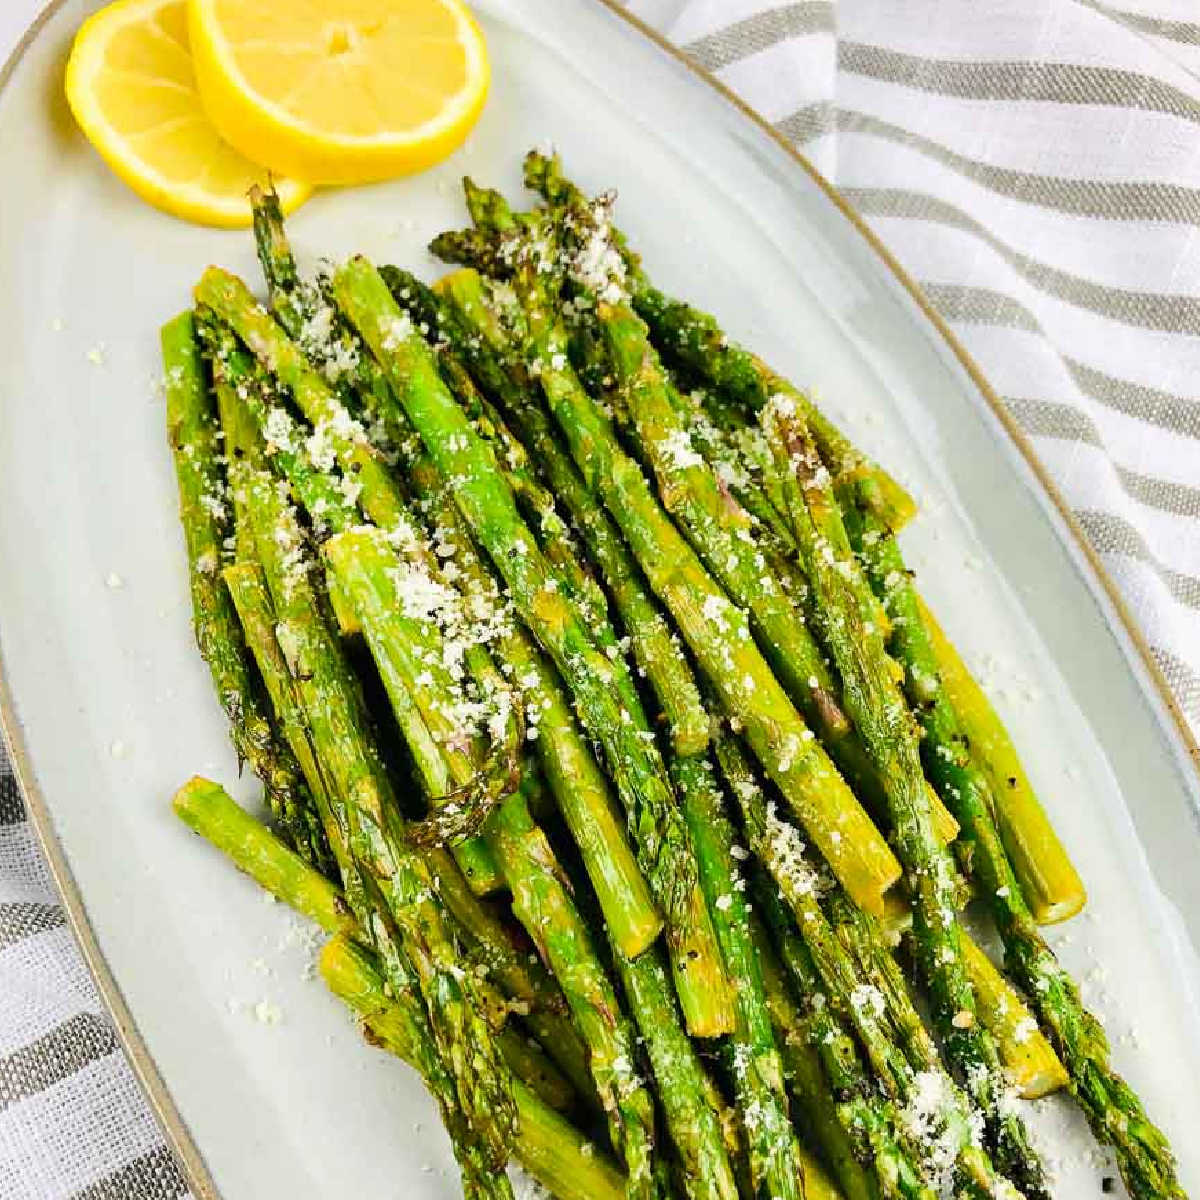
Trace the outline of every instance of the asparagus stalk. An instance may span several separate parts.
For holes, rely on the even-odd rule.
[[[863,619],[861,571],[853,556],[826,470],[792,402],[778,395],[763,410],[764,428],[775,455],[791,521],[817,601],[822,633],[842,677],[844,701],[880,773],[891,813],[897,851],[905,866],[914,904],[914,938],[921,970],[929,985],[935,1022],[949,1058],[983,1116],[998,1169],[1030,1197],[1046,1195],[1041,1166],[1020,1117],[1002,1103],[1004,1080],[994,1040],[976,1017],[974,993],[965,968],[954,897],[951,859],[934,834],[916,730],[879,632]]]
[[[610,1159],[538,1098],[534,1091],[517,1079],[513,1087],[519,1122],[513,1153],[522,1166],[559,1200],[626,1200],[626,1182]],[[328,986],[359,1015],[375,1043],[406,1061],[411,1061],[412,1053],[404,1010],[387,994],[385,981],[361,947],[342,935],[331,940],[320,954],[320,971]]]
[[[578,619],[614,667],[615,684],[623,704],[633,712],[643,705],[627,661],[626,647],[621,644],[610,621],[607,600],[602,590],[581,563],[579,549],[571,532],[558,513],[554,499],[530,471],[524,448],[517,442],[498,413],[482,395],[468,371],[446,345],[434,347],[438,367],[451,393],[480,436],[491,445],[498,466],[529,527],[537,531],[538,545],[554,571],[554,582]],[[384,419],[407,442],[417,441],[404,411],[394,403],[386,411]],[[429,458],[414,452],[408,464],[410,473]]]
[[[732,596],[757,617],[760,636],[780,678],[871,815],[885,828],[888,824],[887,803],[878,775],[844,712],[823,659],[815,672],[788,670],[787,661],[800,662],[815,649],[779,659],[778,647],[798,638],[812,642],[807,630],[793,631],[800,614],[793,601],[807,606],[811,621],[813,594],[799,566],[799,549],[779,505],[785,504],[777,484],[766,494],[774,474],[769,450],[758,427],[747,425],[741,416],[731,417],[742,446],[753,446],[765,487],[750,483],[742,466],[730,465],[731,451],[695,405],[685,400],[658,364],[653,348],[646,344],[643,324],[626,305],[598,305],[598,317],[613,348],[610,359],[614,372],[626,378],[626,396],[642,446],[653,447],[649,456],[665,503],[671,496],[688,529],[697,528],[693,541]],[[959,826],[935,792],[929,789],[937,836],[947,846],[955,839]],[[887,629],[887,616],[881,603],[868,590],[864,618]],[[612,239],[612,228],[585,216],[591,239]],[[781,591],[785,600],[762,600],[758,594],[765,587],[772,597]],[[773,642],[766,631],[782,626],[778,641]],[[755,575],[765,570],[761,588],[754,586]],[[621,280],[614,280],[613,294],[619,293]],[[723,537],[712,530],[724,525]],[[735,542],[728,550],[722,540]]]
[[[337,886],[287,846],[259,821],[240,807],[220,785],[196,775],[177,791],[172,802],[174,812],[190,828],[220,851],[261,887],[330,934],[345,933],[356,935],[358,924]]]
[[[529,963],[526,951],[516,945],[503,925],[482,907],[445,851],[431,850],[425,854],[437,878],[439,895],[471,942],[472,955],[523,1012],[530,1027],[582,1095],[590,1092],[590,1076],[584,1058],[584,1049],[565,1014],[565,1000],[551,979]],[[319,767],[289,669],[275,635],[275,613],[261,568],[255,563],[241,563],[226,569],[225,576],[253,653],[268,686],[277,715],[293,746],[315,794],[327,794],[329,782]],[[337,858],[345,858],[343,846]]]
[[[715,1200],[736,1200],[738,1191],[717,1113],[707,1098],[711,1085],[680,1020],[676,997],[661,952],[654,946],[636,959],[628,959],[616,950],[613,959],[632,1011],[636,1014],[641,1037],[658,1087],[666,1123],[688,1179],[693,1182],[688,1194]]]
[[[936,659],[915,592],[894,539],[884,528],[864,522],[856,532],[869,576],[893,618],[892,650],[904,666],[909,698],[923,728],[922,752],[927,772],[960,822],[968,851],[964,858],[992,912],[1004,944],[1006,967],[1025,991],[1069,1075],[1071,1089],[1098,1139],[1114,1147],[1121,1172],[1132,1197],[1182,1197],[1172,1152],[1162,1132],[1149,1120],[1137,1095],[1111,1067],[1107,1042],[1099,1022],[1084,1008],[1077,987],[1040,934],[1004,848],[992,814],[995,806],[984,776],[973,763],[955,712],[940,683]]]
[[[564,599],[546,586],[553,573],[520,515],[487,445],[479,438],[438,375],[430,351],[392,299],[383,280],[361,257],[345,264],[333,278],[338,303],[374,353],[442,475],[449,481],[458,507],[507,584],[520,614],[569,685],[584,725],[601,746],[625,806],[642,870],[664,911],[673,970],[691,1031],[708,1035],[726,1031],[730,1022],[729,989],[699,886],[688,833],[680,815],[664,768],[643,714],[620,703],[615,695],[613,666],[600,654]]]
[[[851,1039],[828,1009],[820,1009],[820,1021],[801,1012],[798,992],[794,994],[758,911],[751,917],[751,931],[775,1031],[781,1047],[787,1085],[798,1115],[832,1172],[847,1200],[878,1200],[882,1197],[921,1196],[922,1180],[906,1162],[906,1152],[895,1143],[884,1120],[890,1102],[870,1096],[870,1087]],[[827,1073],[823,1059],[832,1055],[833,1070]],[[767,881],[766,889],[779,901],[773,884]],[[804,994],[805,1002],[821,992]]]
[[[678,300],[671,299],[654,287],[622,235],[617,231],[617,243],[629,270],[635,307],[651,329],[661,350],[684,365],[709,386],[719,389],[751,415],[756,415],[773,395],[784,394],[797,403],[831,469],[838,478],[869,478],[877,484],[878,515],[892,528],[898,529],[916,513],[914,501],[894,479],[860,453],[843,433],[800,392],[751,353],[730,340],[712,317]],[[525,184],[556,208],[586,204],[586,196],[563,174],[560,159],[532,150],[525,158]]]
[[[469,548],[469,539],[450,527],[451,514],[444,514],[438,534],[442,549],[455,548],[455,556],[466,561],[455,566],[474,575],[474,604],[490,624],[498,625],[497,638],[506,659],[513,666],[515,677],[526,684],[542,733],[540,742],[566,818],[583,852],[588,873],[598,891],[611,932],[626,954],[639,955],[660,931],[661,922],[622,831],[602,777],[579,733],[554,673],[520,630],[494,619],[499,603],[487,575]],[[302,318],[291,282],[294,276],[280,214],[265,203],[255,209],[260,249],[277,312],[288,312],[294,324]],[[345,348],[344,359],[353,363],[363,383],[359,392],[373,413],[396,430],[400,441],[412,430],[386,383],[377,379],[378,367],[358,344]],[[426,460],[411,465],[412,481],[431,504],[437,470]],[[483,862],[468,864],[481,872]]]
[[[333,938],[321,955],[321,971],[333,990],[362,1016],[371,1018],[372,1033],[387,1035],[383,1042],[419,1071],[432,1091],[446,1085],[423,1011],[417,998],[403,994],[389,1001],[378,960],[356,940],[360,930],[339,890],[236,804],[220,786],[196,776],[177,792],[172,806],[179,817],[267,891],[313,921]],[[582,1150],[584,1140],[562,1120],[547,1117],[545,1105],[567,1107],[573,1094],[568,1084],[540,1057],[531,1055],[517,1034],[501,1032],[500,1036],[505,1057],[522,1082],[513,1082],[520,1123],[513,1154],[538,1178],[557,1195],[586,1195],[570,1188],[601,1185],[604,1180],[623,1182],[602,1155],[582,1154],[584,1168],[578,1172],[572,1158]],[[531,1167],[545,1159],[555,1165],[553,1177],[540,1174]],[[544,1146],[540,1139],[544,1130],[549,1140]]]
[[[219,702],[226,713],[239,763],[247,762],[263,782],[268,805],[294,845],[303,846],[316,858],[320,847],[319,829],[314,836],[313,803],[293,755],[277,736],[250,661],[234,607],[219,571],[226,558],[225,540],[230,528],[229,496],[220,468],[216,426],[192,313],[181,314],[163,326],[161,338],[166,389],[168,431],[177,477],[181,516],[186,542],[195,637],[211,673]]]
[[[502,631],[496,643],[498,653],[523,688],[528,710],[537,717],[535,746],[558,805],[581,856],[587,876],[595,889],[610,939],[629,957],[637,957],[651,944],[663,926],[628,843],[617,808],[603,774],[576,721],[556,673],[521,627],[514,625]],[[434,537],[463,577],[471,603],[488,612],[499,602],[499,590],[489,571],[477,556],[458,510],[444,489],[437,468],[427,458],[413,465],[409,479],[433,523]]]
[[[652,948],[631,961],[617,945],[616,956],[631,1010],[646,1042],[671,1136],[702,1196],[729,1196],[734,1194],[732,1176],[716,1120],[706,1098],[706,1078],[683,1031],[659,957]],[[441,507],[431,463],[415,468],[414,485],[426,492],[437,521],[436,539],[459,569],[464,583],[484,592],[493,585],[484,567],[474,555],[455,511]],[[514,907],[548,957],[571,951],[570,926],[548,913],[545,886],[556,886],[556,877],[540,876],[536,862],[524,886],[512,877]],[[563,775],[558,787],[568,791],[596,780],[604,806],[612,806],[604,792],[604,780],[563,707],[561,717],[567,738],[545,728],[554,708],[540,709],[539,739],[561,740],[568,755],[547,754],[547,763]],[[520,857],[530,826],[526,809],[510,815],[510,801],[492,819],[491,834],[500,862],[507,864]],[[530,664],[545,666],[527,640],[516,631],[500,647],[517,677],[526,678]],[[580,967],[564,961],[564,969],[580,979]],[[575,945],[586,944],[586,935],[574,935]],[[592,1025],[593,1010],[584,1009],[584,1019]],[[548,677],[539,686],[550,690],[553,680]],[[582,768],[577,776],[570,773],[573,767]],[[551,864],[547,849],[541,858]]]
[[[921,1023],[905,995],[884,995],[883,990],[863,978],[862,964],[845,946],[819,904],[817,878],[806,858],[796,827],[783,820],[765,795],[742,749],[733,738],[723,737],[716,744],[718,761],[740,810],[748,843],[775,885],[776,893],[760,886],[755,895],[770,917],[780,899],[787,905],[802,939],[784,943],[785,962],[793,973],[799,995],[815,995],[818,978],[839,1022],[855,1031],[879,1084],[901,1105],[930,1109],[925,1118],[936,1123],[943,1168],[953,1166],[961,1186],[971,1193],[990,1197],[1005,1186],[975,1138],[967,1104],[942,1071],[935,1051],[927,1041],[925,1053],[909,1058],[918,1047],[910,1037],[903,1046],[896,1043],[894,1031]],[[852,1049],[847,1053],[835,1025],[829,1025],[824,1005],[817,1005],[823,1061],[832,1081],[854,1094],[857,1078]],[[862,1119],[876,1146],[888,1147],[887,1121],[868,1109]],[[890,1171],[904,1172],[903,1158],[892,1157]],[[912,1187],[900,1173],[894,1186]],[[922,1092],[928,1092],[929,1104],[922,1101]]]
[[[238,807],[221,787],[197,776],[175,794],[173,809],[188,826],[207,839],[265,888],[339,938],[362,931],[362,925],[351,915],[349,906],[332,884],[286,847],[264,827]],[[388,976],[396,995],[405,1002],[395,1010],[397,1029],[403,1029],[408,1061],[418,1070],[439,1107],[461,1169],[464,1194],[469,1200],[513,1200],[508,1180],[496,1174],[497,1163],[485,1155],[478,1140],[471,1136],[471,1127],[464,1124],[455,1080],[446,1067],[443,1055],[420,1000],[406,988],[395,992],[396,970],[389,965]]]
[[[603,966],[596,957],[587,928],[577,913],[549,844],[530,816],[520,796],[507,800],[491,823],[491,839],[501,861],[508,866],[514,911],[561,982],[578,1026],[590,1050],[591,1071],[609,1120],[610,1133],[628,1172],[630,1197],[656,1196],[653,1174],[654,1156],[654,1107],[650,1093],[636,1072],[636,1039]],[[668,1089],[675,1084],[670,1076],[662,1082]]]
[[[556,1056],[575,1082],[588,1076],[579,1070],[583,1053],[559,1014],[564,1006],[562,996],[549,978],[529,967],[526,954],[515,944],[499,921],[480,905],[444,851],[432,850],[425,854],[436,876],[441,897],[472,942],[475,955],[504,988],[509,997],[523,1008],[543,1044],[554,1048]],[[328,782],[316,759],[286,660],[275,636],[275,613],[261,568],[255,563],[241,563],[226,569],[225,574],[252,651],[268,684],[276,710],[315,793],[328,791]]]
[[[207,320],[216,372],[226,379],[261,430],[274,466],[289,480],[319,531],[345,530],[358,524],[358,455],[365,434],[335,398],[318,419],[317,431],[310,437],[277,401],[270,378],[238,345],[232,331],[215,316]],[[460,837],[480,822],[498,793],[494,784],[504,784],[504,771],[474,781],[467,794],[453,796],[443,776],[442,744],[455,737],[444,716],[429,702],[428,686],[415,689],[405,706],[395,714],[436,809],[428,827],[431,832],[459,835],[453,854],[476,892],[484,896],[503,885],[500,869],[481,840]],[[406,551],[409,574],[414,577],[414,588],[425,597],[433,593],[433,585],[426,586],[431,567],[428,557],[421,554],[403,498],[389,478],[377,479],[365,506],[391,521],[387,527],[397,545]],[[446,690],[448,667],[438,659],[428,614],[421,612],[406,618],[411,640],[427,664],[427,675]],[[340,461],[346,473],[342,479],[315,464],[313,454],[329,455],[331,441],[342,449]],[[345,629],[348,603],[342,598],[340,624]],[[329,591],[341,595],[336,578]],[[278,331],[269,318],[265,325]],[[420,841],[420,830],[411,836]]]
[[[750,934],[743,882],[734,857],[734,834],[723,808],[722,796],[707,758],[674,758],[671,769],[697,852],[701,880],[728,972],[739,983],[735,993],[736,1024],[730,1038],[734,1086],[747,1141],[751,1180],[757,1192],[779,1200],[804,1195],[803,1165],[799,1146],[790,1119],[779,1050],[776,1044],[758,962]]]
[[[917,601],[921,620],[928,635],[938,674],[974,763],[987,780],[994,803],[994,817],[1001,839],[1034,919],[1041,925],[1063,922],[1080,912],[1087,901],[1084,885],[1036,795],[1000,718],[919,595]]]
[[[715,476],[694,448],[687,423],[670,397],[671,387],[648,340],[644,325],[627,303],[600,302],[595,309],[621,395],[632,418],[638,441],[651,463],[664,507],[678,522],[710,573],[732,600],[748,612],[756,637],[779,682],[852,781],[869,779],[871,771],[850,724],[837,701],[832,676],[803,619],[796,600],[782,584],[752,536],[750,516],[720,488]]]
[[[589,1050],[591,1072],[608,1119],[614,1143],[626,1164],[632,1196],[653,1197],[653,1102],[635,1072],[633,1033],[575,908],[548,843],[530,817],[522,795],[509,796],[490,817],[487,837],[512,891],[513,910],[557,978]],[[339,533],[326,544],[326,554],[354,607],[391,698],[403,705],[411,691],[411,674],[424,668],[422,662],[408,662],[403,623],[396,618],[403,606],[382,533],[364,529]],[[447,760],[452,784],[471,777],[475,769],[469,761],[456,768]]]
[[[530,305],[552,321],[539,335],[530,327],[538,378],[581,473],[620,526],[654,591],[674,618],[701,668],[719,693],[723,706],[743,724],[748,740],[848,889],[866,906],[881,911],[882,897],[900,873],[894,856],[811,734],[752,640],[746,615],[727,598],[658,503],[640,469],[621,449],[610,426],[566,364],[561,323],[552,317],[552,305],[543,298]],[[486,337],[488,301],[479,275],[461,270],[445,282],[446,293],[474,333]]]
[[[964,934],[963,947],[966,968],[974,989],[978,1012],[982,1023],[994,1036],[1005,1070],[1024,1099],[1037,1099],[1068,1086],[1070,1081],[1065,1068],[1020,995],[972,938]]]
[[[710,1093],[708,1081],[682,1026],[659,953],[652,948],[634,958],[624,951],[606,914],[604,920],[631,1011],[639,1027],[655,1074],[668,1130],[698,1196],[730,1197],[737,1192],[726,1150],[722,1145],[721,1124],[706,1098]],[[534,695],[554,700],[547,708],[535,700],[534,709],[541,712],[538,741],[554,788],[570,824],[568,796],[583,789],[597,792],[597,806],[612,810],[604,778],[571,719],[551,672],[519,629],[499,649],[516,677],[528,679],[535,670],[543,673],[534,684]],[[435,470],[429,462],[414,467],[413,480],[418,492],[426,495],[437,522],[437,544],[449,549],[467,584],[485,593],[495,586],[483,565],[474,554],[458,513],[439,495]],[[574,836],[582,861],[587,862],[587,841]]]
[[[288,666],[275,636],[274,613],[264,575],[256,562],[248,561],[226,567],[222,576],[236,610],[248,648],[253,656],[265,685],[277,724],[293,753],[312,794],[323,788],[325,782],[318,767]],[[332,878],[336,872],[336,856],[331,856],[322,830],[318,850],[306,852],[306,859]]]
[[[519,780],[518,755],[522,733],[519,702],[501,678],[490,679],[479,690],[481,699],[469,698],[452,677],[448,663],[460,657],[486,659],[486,649],[478,644],[450,650],[434,624],[418,620],[421,637],[412,638],[414,621],[407,616],[415,589],[426,589],[435,582],[429,575],[402,571],[385,533],[366,526],[336,534],[324,545],[325,558],[363,629],[395,711],[402,718],[416,696],[432,743],[413,750],[427,753],[420,765],[426,788],[441,810],[423,825],[433,825],[432,837],[419,828],[409,830],[409,840],[421,844],[455,844],[474,834],[505,796],[515,792]],[[487,733],[498,748],[499,767],[489,769],[479,744]]]
[[[176,793],[172,808],[186,824],[224,854],[260,886],[330,934],[358,938],[363,935],[339,889],[236,804],[221,787],[197,776]],[[547,1103],[562,1109],[570,1108],[577,1094],[570,1084],[542,1054],[534,1049],[523,1035],[509,1027],[510,1023],[495,1033],[509,1068]],[[502,1003],[489,1003],[488,1008],[505,1018],[509,1012]]]
[[[359,921],[371,936],[397,987],[417,985],[430,1014],[431,1026],[442,1059],[454,1079],[460,1107],[487,1161],[504,1162],[515,1116],[506,1072],[480,1013],[476,982],[460,970],[456,934],[437,898],[436,883],[426,863],[406,847],[399,809],[371,738],[359,687],[324,619],[316,596],[308,582],[302,536],[293,511],[268,474],[244,467],[234,473],[234,487],[245,487],[256,545],[277,614],[277,638],[292,671],[321,768],[328,772],[338,810],[327,823],[336,824],[361,874],[346,894],[359,905]],[[387,922],[395,922],[403,957],[395,953]]]
[[[515,363],[502,361],[491,345],[469,335],[445,301],[413,277],[391,266],[380,270],[398,304],[419,315],[445,338],[450,349],[467,364],[484,391],[496,399],[515,422],[518,438],[533,452],[543,473],[544,480],[565,511],[601,574],[630,639],[634,658],[650,684],[666,718],[674,752],[685,755],[701,752],[708,743],[708,720],[685,657],[614,524],[601,506],[596,505],[566,452],[560,446],[550,424],[539,409],[530,409],[521,401],[531,382],[511,374]]]
[[[337,430],[330,439],[343,470],[351,474],[358,465],[349,455],[364,433],[352,420],[344,404],[369,403],[389,395],[387,384],[351,329],[322,296],[318,285],[301,282],[284,228],[282,212],[276,194],[256,188],[251,191],[256,242],[273,312],[285,331],[324,372],[338,396],[322,404],[312,399],[307,413],[317,429],[316,439],[325,441],[324,428]],[[468,825],[476,828],[504,789],[507,773],[501,769],[459,785],[463,793],[452,796],[435,779],[439,765],[437,753],[426,746],[418,764],[436,809],[427,826],[427,833],[454,842],[454,855],[478,894],[486,895],[501,885],[501,871],[482,841],[462,836]],[[379,486],[388,501],[384,511],[400,515],[384,528],[400,534],[410,566],[423,576],[437,576],[436,564],[409,536],[409,521],[398,489]],[[453,754],[454,733],[442,715],[421,706],[422,688],[412,695],[432,736]],[[329,589],[343,629],[354,626],[352,606],[343,602],[339,582],[334,578]],[[327,504],[305,505],[320,523]],[[333,528],[344,529],[348,524],[342,519]],[[428,670],[436,672],[440,664],[431,662]],[[408,735],[419,732],[410,721]],[[367,511],[374,512],[368,494]],[[498,758],[513,757],[501,750]],[[444,693],[447,680],[439,680]],[[319,388],[309,394],[320,397]],[[419,839],[419,829],[410,835]]]

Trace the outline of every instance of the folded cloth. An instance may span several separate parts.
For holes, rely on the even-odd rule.
[[[867,219],[958,334],[1026,432],[1124,594],[1182,708],[1200,731],[1200,400],[1189,383],[1200,371],[1200,27],[1184,0],[1119,7],[1094,0],[819,0],[786,4],[747,0],[634,0],[629,8],[663,31],[797,143]],[[13,781],[0,758],[0,1200],[164,1200],[187,1195],[187,1186],[137,1088],[73,944]]]

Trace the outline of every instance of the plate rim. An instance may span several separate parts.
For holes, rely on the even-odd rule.
[[[1156,692],[1182,745],[1183,757],[1200,780],[1200,746],[1125,599],[1032,446],[967,349],[933,306],[922,290],[854,207],[807,157],[730,88],[616,0],[594,0],[720,96],[796,162],[862,238],[927,319],[975,387],[1054,508],[1082,559],[1084,581],[1106,598],[1117,628],[1135,649],[1151,686],[1138,679],[1139,688],[1147,700]],[[38,842],[67,915],[69,927],[138,1082],[196,1200],[221,1200],[203,1157],[140,1033],[100,946],[32,766],[6,676],[0,648],[0,735]],[[0,67],[0,96],[22,60],[49,21],[70,0],[49,0],[34,18]]]

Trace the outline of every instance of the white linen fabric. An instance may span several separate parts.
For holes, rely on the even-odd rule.
[[[797,143],[866,218],[958,334],[1025,431],[1126,597],[1183,711],[1200,732],[1200,396],[1190,380],[1200,377],[1200,26],[1187,0],[801,0],[632,0],[629,9],[665,33]],[[0,750],[0,1200],[167,1200],[188,1195],[186,1183],[145,1104],[71,939],[19,796]]]

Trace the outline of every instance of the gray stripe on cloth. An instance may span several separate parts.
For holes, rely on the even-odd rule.
[[[141,1156],[112,1174],[76,1193],[70,1200],[175,1200],[187,1192],[187,1184],[171,1152],[164,1146]]]
[[[774,123],[775,130],[796,145],[803,145],[834,130],[835,117],[832,105],[827,101],[821,101],[801,108]]]
[[[1096,0],[1079,0],[1077,1],[1136,32],[1188,45],[1200,45],[1200,24],[1163,18],[1129,11],[1104,4]]]
[[[0,748],[0,826],[18,824],[26,819],[24,803],[15,778],[7,773],[3,750]]]
[[[27,901],[0,903],[0,949],[37,935],[62,926],[66,921],[60,906]]]
[[[1102,443],[1098,430],[1086,414],[1069,405],[1044,400],[1012,397],[1005,396],[1004,402],[1009,411],[1025,433],[1030,436],[1081,442],[1099,447]]]
[[[1126,491],[1142,503],[1162,511],[1185,517],[1200,517],[1200,488],[1131,471],[1117,465],[1116,469]]]
[[[1184,436],[1200,438],[1200,397],[1193,399],[1112,376],[1060,352],[1059,357],[1082,392],[1106,407]],[[993,289],[963,285],[923,281],[919,286],[940,314],[948,321],[969,324],[996,325],[1044,334],[1044,330],[1031,310],[1015,298]]]
[[[828,0],[810,0],[767,9],[693,41],[682,48],[708,71],[716,71],[739,60],[753,55],[789,38],[834,31],[834,4]]]
[[[1187,663],[1165,648],[1151,644],[1150,651],[1185,715],[1193,721],[1200,720],[1200,676]]]
[[[1138,530],[1121,516],[1099,510],[1075,509],[1074,513],[1096,550],[1105,554],[1116,554],[1137,560],[1151,567],[1161,579],[1175,600],[1188,607],[1200,609],[1200,579],[1171,569],[1154,558]]]
[[[1096,219],[1156,223],[1200,224],[1200,189],[1149,181],[1117,182],[1034,173],[998,166],[959,153],[933,140],[866,113],[840,108],[837,113],[837,130],[872,135],[911,148],[999,195],[1059,212]]]
[[[1193,438],[1200,438],[1200,397],[1184,398],[1163,390],[1119,379],[1072,358],[1064,356],[1064,360],[1080,388],[1098,402],[1128,415]]]
[[[93,1063],[119,1051],[118,1040],[109,1022],[97,1014],[83,1011],[35,1041],[0,1059],[0,1111],[17,1101],[36,1094],[73,1075]]]
[[[942,96],[973,100],[1050,102],[1059,104],[1116,107],[1157,112],[1200,123],[1200,102],[1184,91],[1154,77],[1118,68],[1039,61],[977,61],[927,58],[864,43],[843,41],[838,44],[838,69]]]
[[[1107,446],[1097,427],[1088,415],[1071,405],[1036,399],[1005,397],[1004,402],[1024,432],[1031,436],[1084,443],[1107,451]],[[1131,470],[1109,459],[1125,492],[1141,504],[1170,514],[1191,518],[1200,517],[1200,488]]]
[[[845,187],[841,193],[861,213],[871,216],[929,221],[970,233],[992,248],[1033,286],[1074,306],[1128,325],[1171,333],[1200,335],[1200,297],[1135,291],[1098,283],[1043,263],[1011,248],[958,206],[926,194],[905,189]]]
[[[943,318],[952,322],[1004,326],[1042,334],[1042,328],[1035,315],[1017,299],[1005,293],[992,289],[968,285],[939,283],[924,280],[919,286]]]

